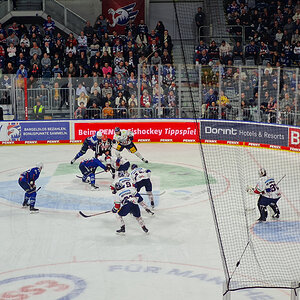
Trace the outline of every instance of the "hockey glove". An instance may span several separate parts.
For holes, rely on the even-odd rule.
[[[114,186],[110,185],[110,189],[112,190],[112,194],[116,194],[116,190]]]
[[[129,138],[132,142],[133,139],[133,136],[129,136]]]
[[[36,185],[35,185],[34,181],[30,181],[30,183],[31,191],[32,191],[36,189]]]
[[[254,191],[254,187],[250,186],[249,186],[245,189],[247,190],[245,191],[251,195],[255,194]]]
[[[117,213],[118,211],[114,206],[112,209],[112,213]]]

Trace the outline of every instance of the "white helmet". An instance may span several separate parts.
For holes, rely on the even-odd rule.
[[[101,131],[97,131],[97,134],[96,135],[98,139],[101,139],[102,138],[102,134]]]
[[[259,171],[259,176],[261,177],[266,176],[266,170],[264,168],[260,168]]]
[[[39,168],[40,172],[42,170],[44,166],[42,162],[40,162],[36,164],[36,167]]]

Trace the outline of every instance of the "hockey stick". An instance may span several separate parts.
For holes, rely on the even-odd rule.
[[[42,187],[38,187],[37,189],[27,193],[30,194],[34,192],[38,192],[41,188]]]
[[[97,172],[94,174],[97,175],[101,173],[105,172],[105,170]],[[76,176],[77,178],[81,178],[81,180],[83,176],[77,175]]]
[[[286,176],[286,174],[284,175],[283,176],[276,184],[278,185]]]
[[[166,191],[164,191],[158,194],[153,194],[153,196],[160,196],[166,193]],[[140,195],[144,195],[145,196],[149,194],[145,193],[139,193]]]
[[[79,213],[82,217],[86,218],[95,216],[104,214],[112,212],[110,211],[111,210],[102,212],[89,215],[85,215],[82,211],[79,211]]]

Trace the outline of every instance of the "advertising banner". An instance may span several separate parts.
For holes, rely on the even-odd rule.
[[[34,142],[43,141],[49,141],[70,140],[70,129],[69,122],[23,122],[0,122],[0,142],[12,142],[21,143],[24,141],[36,141]]]
[[[135,135],[134,140],[136,142],[196,142],[200,140],[197,136],[196,123],[191,121],[181,122],[171,122],[141,122],[123,123],[118,126],[122,129],[128,129],[134,132]],[[75,142],[82,141],[87,137],[92,135],[99,130],[110,138],[112,138],[114,134],[114,128],[116,127],[116,123],[104,123],[99,122],[95,123],[74,123],[74,132]]]
[[[289,147],[291,147],[295,148],[300,149],[300,129],[294,128],[289,128]]]
[[[140,22],[140,20],[145,20],[145,1],[143,0],[134,1],[116,0],[102,0],[102,12],[104,16],[108,19],[110,23],[109,28],[110,32],[116,30],[118,34],[124,34],[126,26],[131,19],[137,26]]]
[[[211,140],[232,141],[249,143],[256,144],[263,144],[283,146],[287,147],[289,142],[288,141],[288,127],[272,126],[264,124],[250,123],[235,122],[201,121],[201,139],[207,140]]]

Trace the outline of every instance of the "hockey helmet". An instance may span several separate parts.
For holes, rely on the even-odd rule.
[[[119,127],[115,127],[115,133],[119,133],[121,131]]]
[[[42,162],[40,162],[36,164],[36,167],[41,171],[42,170],[44,166]]]
[[[259,171],[259,177],[267,176],[266,175],[266,170],[264,168],[260,168]]]
[[[132,164],[131,168],[132,170],[138,168],[137,164]]]
[[[98,139],[101,139],[102,138],[102,134],[101,131],[97,131],[96,135]]]
[[[120,190],[124,187],[122,183],[118,182],[115,183],[115,188],[116,190]]]
[[[125,177],[126,176],[126,172],[124,171],[118,171],[118,177],[120,178],[121,177]]]

